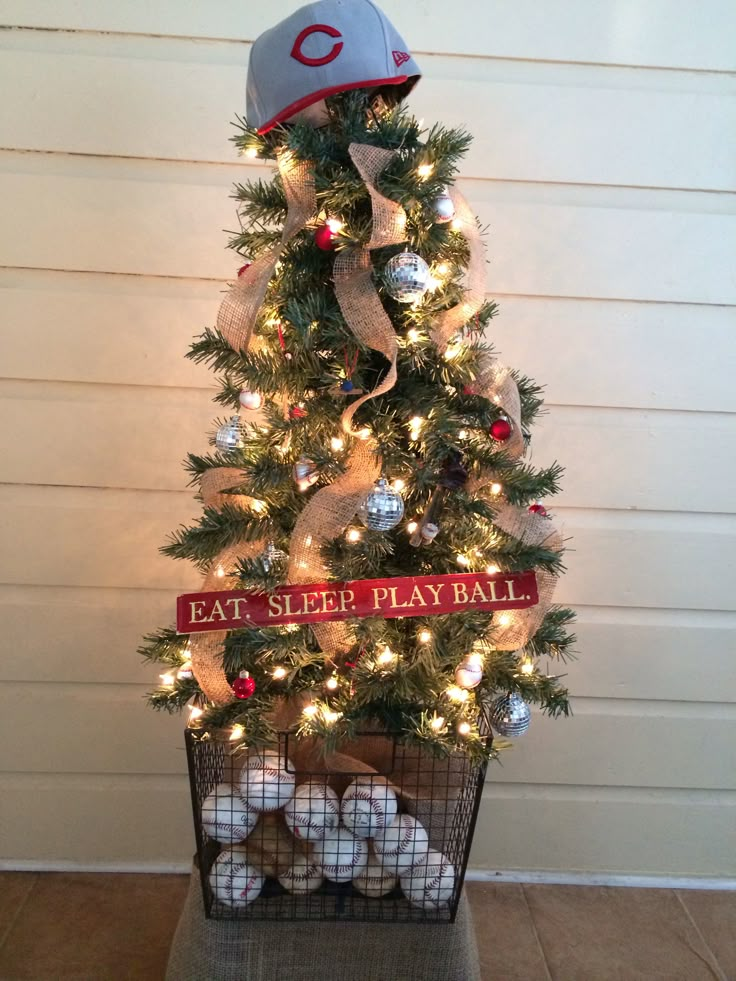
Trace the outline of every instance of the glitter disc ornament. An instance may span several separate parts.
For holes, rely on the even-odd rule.
[[[435,222],[445,224],[455,218],[455,206],[448,193],[445,191],[435,199],[432,205],[435,215]]]
[[[412,303],[422,298],[429,288],[431,276],[428,264],[419,255],[409,252],[403,252],[393,257],[386,265],[383,276],[386,287],[390,295],[400,303]]]
[[[244,431],[242,423],[239,416],[233,415],[229,421],[221,426],[217,431],[215,438],[216,447],[220,450],[225,451],[242,448],[244,444]]]
[[[254,680],[247,671],[241,671],[239,675],[233,682],[232,686],[233,692],[238,699],[244,700],[250,698],[255,692],[256,688],[256,684]]]
[[[365,526],[371,530],[378,531],[388,531],[395,527],[401,520],[404,514],[404,502],[400,493],[388,484],[386,478],[380,478],[376,482],[358,510],[358,516]]]
[[[261,408],[263,403],[263,399],[260,393],[247,390],[240,391],[239,400],[242,407],[248,410],[257,410]]]
[[[260,556],[260,561],[266,572],[270,572],[274,565],[279,565],[285,562],[288,557],[286,552],[276,546],[273,542],[269,542],[265,550]]]
[[[492,727],[499,735],[511,738],[517,737],[525,734],[529,728],[531,719],[531,711],[529,706],[518,693],[509,693],[493,701],[490,707],[490,722]]]
[[[507,418],[502,416],[495,420],[490,427],[490,434],[495,441],[504,442],[510,438],[512,431],[511,423]]]

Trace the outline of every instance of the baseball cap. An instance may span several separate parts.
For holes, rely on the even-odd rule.
[[[411,91],[421,74],[404,41],[382,11],[370,0],[318,0],[303,7],[256,39],[251,50],[246,93],[248,123],[262,134],[312,108],[329,96],[352,89],[396,86],[393,90],[401,99]]]

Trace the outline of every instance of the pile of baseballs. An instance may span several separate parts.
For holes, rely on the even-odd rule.
[[[408,814],[400,812],[398,798],[386,779],[378,776],[361,776],[352,781],[341,798],[323,782],[311,781],[296,786],[292,767],[285,769],[277,751],[262,751],[248,755],[235,784],[219,784],[201,807],[202,826],[207,835],[225,846],[210,870],[210,884],[218,901],[232,908],[243,908],[259,896],[268,876],[276,879],[291,894],[307,894],[319,888],[326,879],[338,883],[351,882],[358,893],[371,898],[385,897],[399,886],[410,904],[428,910],[439,910],[451,899],[455,885],[455,869],[446,857],[430,847],[427,832],[421,823]]]

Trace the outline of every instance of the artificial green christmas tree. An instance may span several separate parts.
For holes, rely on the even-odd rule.
[[[508,696],[525,717],[520,700],[553,715],[568,712],[568,695],[551,669],[569,651],[571,611],[551,606],[551,590],[562,567],[562,544],[541,504],[558,490],[559,466],[536,469],[523,460],[543,400],[537,383],[498,364],[492,349],[492,320],[498,308],[483,296],[486,265],[477,222],[454,186],[460,161],[470,142],[469,134],[437,125],[426,131],[403,107],[372,90],[360,89],[327,98],[323,125],[277,126],[263,134],[241,122],[234,142],[243,154],[278,162],[278,176],[235,186],[242,229],[230,245],[246,262],[215,327],[194,342],[188,357],[217,371],[220,389],[216,399],[224,408],[210,454],[190,456],[186,465],[206,507],[198,523],[175,532],[163,551],[174,558],[192,561],[206,573],[205,588],[269,592],[286,583],[344,582],[479,572],[502,584],[503,574],[535,569],[543,596],[531,610],[498,613],[473,607],[439,615],[355,618],[333,623],[254,627],[187,637],[165,628],[147,638],[142,653],[167,667],[166,683],[150,695],[153,707],[169,710],[196,705],[197,726],[240,727],[249,745],[274,741],[274,705],[285,699],[299,706],[298,731],[335,743],[361,729],[377,725],[445,754],[459,747],[471,754],[485,752],[476,727],[482,703],[494,703],[498,731],[513,734],[513,725],[503,723]]]

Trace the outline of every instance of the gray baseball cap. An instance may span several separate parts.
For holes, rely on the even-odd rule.
[[[370,0],[318,0],[301,8],[258,38],[253,44],[249,62],[247,86],[247,121],[263,134],[278,124],[291,120],[329,96],[352,89],[396,86],[395,92],[401,99],[412,90],[421,74],[404,41],[382,11]]]

